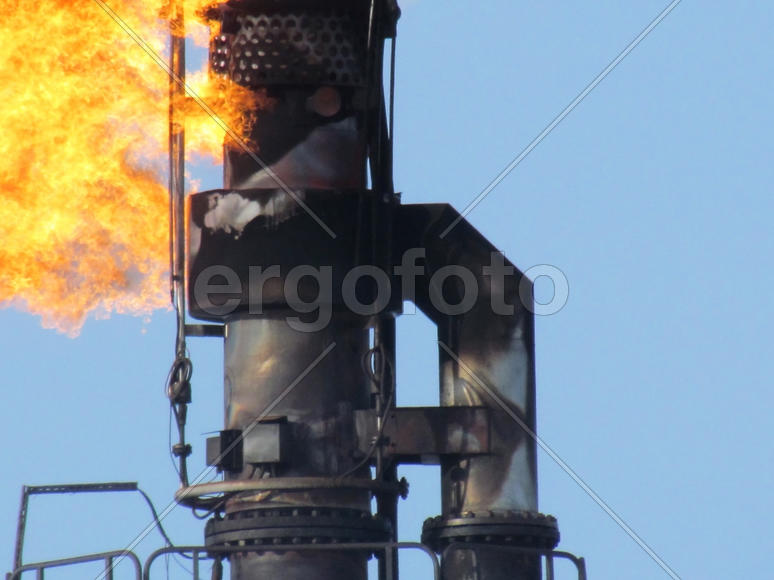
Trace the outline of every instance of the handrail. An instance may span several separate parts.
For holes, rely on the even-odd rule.
[[[433,565],[433,580],[440,580],[440,563],[435,553],[425,545],[417,542],[376,542],[372,543],[322,544],[283,544],[259,547],[266,551],[357,551],[361,550],[380,551],[384,552],[388,567],[393,560],[391,556],[394,550],[407,549],[417,549],[428,555]],[[256,546],[215,547],[199,546],[175,546],[162,548],[152,553],[146,561],[142,580],[150,580],[151,566],[156,559],[163,555],[171,553],[190,553],[192,557],[193,571],[193,577],[198,579],[199,562],[203,554],[205,559],[212,559],[233,553],[256,552]]]
[[[139,559],[133,552],[122,550],[97,553],[82,556],[25,564],[6,575],[6,580],[21,580],[21,576],[24,572],[37,571],[36,580],[43,580],[43,573],[45,569],[99,561],[105,561],[105,570],[102,577],[106,580],[114,580],[113,571],[117,561],[127,558],[132,562],[135,572],[135,580],[150,580],[151,567],[158,558],[167,554],[191,554],[194,578],[199,578],[199,566],[202,559],[218,559],[231,554],[257,551],[255,546],[214,547],[210,546],[167,546],[153,552],[147,559],[143,568]],[[393,561],[392,555],[395,550],[406,549],[420,550],[430,558],[433,568],[433,580],[441,580],[441,568],[438,556],[426,545],[415,542],[374,542],[370,543],[326,544],[280,544],[260,547],[267,551],[360,551],[365,550],[383,552],[388,567]],[[509,546],[478,544],[452,543],[443,550],[441,560],[446,558],[449,552],[474,548],[530,554],[545,558],[546,562],[546,580],[555,580],[554,558],[569,560],[575,567],[578,573],[577,580],[587,580],[585,560],[568,552]]]
[[[139,559],[133,552],[124,550],[114,550],[116,551],[103,552],[68,558],[30,563],[17,568],[6,576],[6,580],[20,580],[23,573],[30,571],[36,571],[36,576],[38,580],[42,580],[45,569],[99,561],[104,559],[105,565],[104,578],[107,580],[113,580],[113,571],[115,566],[114,559],[119,561],[126,558],[134,565],[136,580],[142,580],[142,567]]]
[[[139,489],[137,482],[107,482],[101,483],[53,484],[48,485],[22,486],[21,500],[17,524],[17,532],[14,553],[14,569],[18,569],[23,565],[22,556],[26,527],[27,517],[29,509],[29,497],[33,495],[52,494],[64,494],[106,492],[116,492],[137,491],[145,496],[146,501],[150,502],[149,498]]]
[[[488,549],[498,551],[507,551],[524,554],[532,554],[546,558],[546,580],[555,580],[554,567],[554,559],[556,558],[569,560],[575,567],[578,573],[577,580],[587,580],[585,561],[583,557],[579,557],[568,552],[546,549],[527,548],[523,547],[498,545],[494,544],[474,544],[474,545],[456,542],[449,545],[443,550],[441,558],[442,560],[446,558],[449,552],[457,550],[474,549],[478,550],[483,549]]]

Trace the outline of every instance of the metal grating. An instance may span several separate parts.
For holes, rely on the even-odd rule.
[[[275,84],[316,84],[360,86],[365,82],[365,56],[366,40],[365,31],[350,13],[336,9],[323,11],[304,11],[257,15],[241,14],[236,17],[237,29],[236,33],[223,33],[214,37],[211,52],[211,68],[217,74],[226,75],[241,85],[253,87]]]

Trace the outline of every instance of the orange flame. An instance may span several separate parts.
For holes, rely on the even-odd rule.
[[[93,0],[0,0],[0,116],[3,120],[0,147],[0,306],[15,306],[41,316],[43,325],[76,335],[89,314],[106,317],[112,312],[143,315],[168,304],[168,195],[166,189],[167,109],[168,77],[162,68]],[[112,0],[109,6],[158,54],[164,54],[168,38],[161,0]],[[256,108],[255,97],[243,88],[216,86],[203,74],[194,75],[195,90],[231,128],[244,128],[243,110]],[[204,113],[187,105],[187,150],[220,157],[223,131]],[[188,21],[194,12],[204,0],[186,0]]]

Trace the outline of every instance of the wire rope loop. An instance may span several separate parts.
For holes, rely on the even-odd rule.
[[[192,363],[190,359],[186,357],[177,357],[173,363],[168,375],[166,392],[168,397],[172,403],[188,402],[190,398],[190,381],[192,374]]]

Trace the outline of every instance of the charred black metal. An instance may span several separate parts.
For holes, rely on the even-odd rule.
[[[24,565],[21,557],[30,494],[139,490],[168,546],[150,555],[143,578],[148,578],[151,563],[163,554],[191,552],[194,577],[198,577],[199,557],[214,558],[213,578],[222,578],[224,557],[230,560],[231,580],[284,579],[367,580],[367,560],[376,554],[380,580],[398,580],[398,547],[417,547],[432,557],[434,576],[446,580],[541,580],[543,557],[547,579],[553,579],[553,557],[570,559],[585,579],[584,560],[554,549],[560,538],[556,519],[538,512],[534,336],[531,282],[449,204],[402,205],[392,180],[392,85],[387,96],[382,85],[386,41],[391,38],[390,62],[394,62],[396,26],[400,12],[396,0],[226,0],[206,12],[213,26],[210,59],[212,74],[258,93],[265,105],[247,137],[224,142],[224,188],[190,195],[187,236],[182,235],[184,158],[182,119],[173,104],[182,97],[184,62],[181,4],[173,2],[170,100],[171,286],[177,316],[176,355],[166,388],[180,433],[172,453],[180,459],[180,487],[174,497],[179,504],[206,511],[205,547],[173,547],[149,498],[132,483],[23,487],[12,578],[33,570],[42,578],[44,569],[102,559],[109,578],[116,558],[130,557],[139,579],[142,569],[134,553],[123,551]],[[185,465],[192,448],[184,438],[187,405],[191,402],[191,364],[185,349],[186,336],[222,337],[224,349],[224,425],[218,436],[207,439],[207,463],[222,472],[222,480],[189,484]],[[396,322],[404,301],[412,301],[438,326],[440,406],[436,408],[396,408]],[[398,500],[407,496],[409,483],[397,474],[400,464],[441,465],[441,514],[424,522],[421,544],[397,543]],[[185,296],[190,315],[211,324],[186,324]]]
[[[442,456],[467,457],[478,455],[486,455],[490,453],[490,422],[491,410],[486,407],[410,407],[394,409],[387,414],[385,425],[382,432],[383,452],[387,459],[402,464],[440,464]],[[377,413],[373,410],[355,412],[356,429],[360,452],[366,453],[372,440],[378,436]]]
[[[224,163],[225,186],[237,188],[276,187],[277,178],[289,187],[360,188],[365,186],[370,111],[381,108],[379,91],[374,92],[371,87],[381,87],[379,62],[384,35],[378,35],[370,2],[362,0],[275,2],[228,2],[218,8],[219,33],[213,36],[211,51],[211,70],[235,83],[264,92],[271,103],[271,114],[261,116],[248,140],[255,145],[262,160],[270,169],[257,167],[254,158],[238,144],[227,142]]]
[[[392,181],[382,177],[388,136],[379,132],[385,106],[381,85],[383,44],[397,17],[395,4],[362,0],[314,1],[229,1],[208,13],[218,25],[211,42],[211,71],[227,80],[260,92],[269,105],[245,141],[255,150],[247,151],[243,143],[225,142],[223,189],[190,196],[188,306],[192,316],[224,324],[226,424],[221,436],[211,442],[210,461],[224,471],[224,497],[215,507],[226,514],[209,522],[206,534],[208,545],[226,547],[240,541],[256,544],[257,550],[231,558],[232,580],[262,577],[365,579],[368,553],[275,553],[258,548],[265,543],[384,541],[393,540],[397,514],[371,516],[371,493],[378,493],[382,505],[395,505],[397,493],[371,491],[369,462],[358,453],[354,424],[354,412],[373,408],[373,380],[363,369],[364,361],[374,357],[370,335],[380,323],[376,312],[347,312],[341,291],[325,296],[320,278],[310,275],[297,277],[294,298],[284,291],[297,269],[332,270],[331,288],[341,289],[348,272],[359,266],[377,266],[389,272],[394,192],[381,186]],[[253,480],[287,481],[363,480],[367,485],[298,486],[271,492],[245,490]],[[314,313],[299,314],[297,306],[314,302],[330,310],[330,319],[313,328],[288,325],[288,318],[307,323]],[[379,289],[368,281],[354,288],[361,304],[373,303]],[[283,417],[282,431],[267,432],[260,414],[271,405],[271,415]],[[394,369],[394,356],[385,348],[383,331],[378,342],[379,357],[392,357],[390,363],[376,363]],[[401,308],[397,294],[385,311],[395,313]],[[397,490],[394,472],[379,477]],[[380,396],[394,377],[380,376]],[[366,189],[368,166],[376,189]],[[278,275],[266,275],[273,266]]]
[[[554,549],[559,537],[555,518],[537,512],[533,314],[520,293],[523,275],[449,205],[401,205],[392,182],[392,123],[382,82],[385,41],[395,36],[399,10],[395,0],[229,0],[208,13],[217,26],[211,42],[211,69],[215,75],[261,93],[267,106],[244,143],[224,143],[224,188],[190,195],[187,299],[191,315],[223,328],[225,360],[225,425],[219,436],[208,440],[208,462],[223,471],[225,481],[186,487],[177,493],[179,501],[215,512],[206,529],[207,547],[231,554],[232,580],[267,577],[365,580],[368,551],[272,550],[276,546],[397,541],[397,500],[408,488],[396,470],[401,463],[441,464],[442,514],[425,522],[422,541],[441,554],[444,580],[540,579],[542,551]],[[401,409],[395,408],[395,320],[405,300],[413,301],[438,327],[441,408]],[[414,253],[423,269],[410,289],[399,276],[404,256]],[[385,550],[379,557],[379,579],[397,579],[397,551]],[[440,276],[454,267],[464,270],[478,292],[468,302],[464,276]],[[369,274],[352,285],[351,274],[365,268]],[[492,275],[495,265],[508,276]],[[248,545],[248,552],[228,551]]]
[[[350,457],[355,466],[357,457],[379,450],[373,461],[395,464],[440,462],[442,470],[443,515],[426,526],[423,539],[440,550],[451,541],[467,543],[468,549],[454,552],[455,564],[443,568],[458,574],[473,557],[479,570],[508,568],[519,578],[531,579],[540,573],[539,558],[522,553],[493,556],[491,551],[477,552],[477,546],[501,543],[518,547],[553,548],[559,538],[555,520],[537,512],[533,320],[519,293],[522,275],[463,219],[446,239],[438,235],[460,215],[447,205],[391,206],[394,236],[387,252],[387,236],[379,237],[367,210],[360,219],[346,219],[362,208],[364,198],[377,205],[382,202],[366,194],[340,194],[332,199],[327,192],[310,191],[306,199],[340,231],[335,240],[324,235],[309,215],[296,209],[279,224],[259,214],[239,231],[215,231],[206,213],[213,211],[212,196],[234,195],[262,207],[258,200],[269,193],[252,191],[198,193],[192,200],[192,230],[197,229],[198,248],[191,252],[191,306],[198,316],[226,322],[226,362],[230,410],[255,408],[256,401],[275,396],[299,368],[298,361],[308,359],[328,341],[344,340],[351,358],[333,359],[320,369],[319,387],[299,391],[298,409],[281,407],[298,429],[315,423],[316,410],[309,414],[297,411],[309,401],[309,391],[338,392],[337,411],[330,407],[324,420],[348,431],[355,446],[320,444],[318,458]],[[345,276],[354,267],[365,264],[380,268],[388,282],[389,299],[375,317],[391,317],[401,300],[412,299],[439,327],[442,408],[431,410],[394,409],[384,416],[385,426],[378,428],[375,421],[382,416],[369,401],[369,387],[358,364],[368,353],[368,318],[348,312],[341,290]],[[281,317],[291,313],[285,287],[290,270],[310,264],[326,264],[332,269],[332,294],[323,295],[318,282],[297,286],[304,302],[329,305],[333,316],[328,327],[320,333],[296,334]],[[466,268],[476,279],[479,295],[465,312],[451,313],[437,304],[458,304],[466,293],[454,279],[438,288],[430,282],[437,272],[451,264]],[[212,264],[224,264],[236,271],[238,284],[210,294],[208,303],[195,294],[197,276],[203,276]],[[405,295],[401,281],[390,275],[399,264],[396,257],[417,248],[423,251],[425,272],[418,277],[414,295]],[[297,454],[304,471],[282,471],[282,475],[331,475],[336,469],[309,469],[320,462],[310,452],[317,447],[307,441]],[[256,304],[249,266],[265,267],[282,265],[273,281],[262,282],[260,304]],[[487,275],[487,269],[497,255],[513,274],[500,280]],[[358,297],[363,302],[373,302],[377,295],[372,287]],[[255,360],[265,361],[271,372],[265,376],[255,369]],[[252,416],[229,421],[229,428],[243,428]],[[494,300],[510,308],[507,314],[493,312]],[[379,240],[374,246],[358,246],[362,239]],[[342,386],[359,384],[358,391],[341,391]],[[471,519],[473,514],[487,514],[484,523]],[[343,507],[341,495],[327,505]],[[294,243],[293,239],[316,241],[310,245]],[[333,373],[339,377],[335,387],[328,382]],[[312,502],[330,502],[323,493]],[[231,510],[244,509],[244,497]],[[452,430],[463,436],[453,444]],[[260,317],[249,309],[260,306]],[[242,473],[231,477],[246,477],[246,465]]]
[[[392,203],[385,203],[369,191],[347,192],[316,190],[297,190],[294,194],[303,200],[309,211],[301,207],[281,189],[209,190],[190,196],[189,249],[189,311],[198,318],[221,322],[237,313],[260,314],[267,312],[292,310],[285,288],[291,271],[298,268],[310,274],[312,268],[330,267],[330,279],[324,288],[310,275],[300,278],[297,282],[298,301],[345,309],[343,290],[345,276],[358,266],[375,266],[392,280],[389,232],[379,220],[392,211]],[[374,303],[378,289],[372,279],[364,278],[355,288],[358,301],[363,304]],[[388,313],[400,310],[400,293],[391,292],[391,299],[381,312]],[[317,224],[320,219],[336,234],[335,239]],[[279,275],[260,275],[268,268],[274,266]],[[331,290],[331,296],[324,295],[327,289]]]
[[[388,541],[390,536],[390,527],[389,522],[373,516],[367,511],[339,508],[307,508],[309,507],[262,510],[232,514],[223,519],[215,519],[208,521],[205,533],[208,545],[215,547],[247,545],[256,546],[256,552],[270,551],[271,545],[308,543],[319,544],[330,543],[381,542]]]
[[[401,206],[398,221],[402,251],[421,247],[425,257],[425,274],[416,286],[415,302],[438,327],[440,366],[440,397],[442,406],[467,407],[484,406],[492,410],[490,454],[474,456],[446,456],[441,458],[442,516],[428,522],[422,540],[440,547],[439,539],[467,542],[470,549],[453,553],[454,565],[444,566],[444,578],[499,578],[495,570],[507,570],[510,578],[531,579],[540,577],[539,557],[476,551],[477,544],[505,541],[515,546],[534,547],[532,535],[514,533],[523,526],[524,513],[533,522],[552,522],[543,532],[553,538],[552,549],[558,540],[556,521],[537,512],[537,465],[535,431],[534,335],[533,316],[519,293],[523,275],[490,243],[449,205]],[[438,272],[450,264],[464,268],[475,277],[478,296],[464,311],[453,313],[437,306],[461,303],[466,293],[461,280],[454,277],[442,288],[434,287],[431,281]],[[485,534],[470,533],[469,521],[461,525],[457,518],[487,516]],[[494,276],[489,268],[498,263],[509,276]],[[447,227],[458,221],[457,225],[444,237]]]

